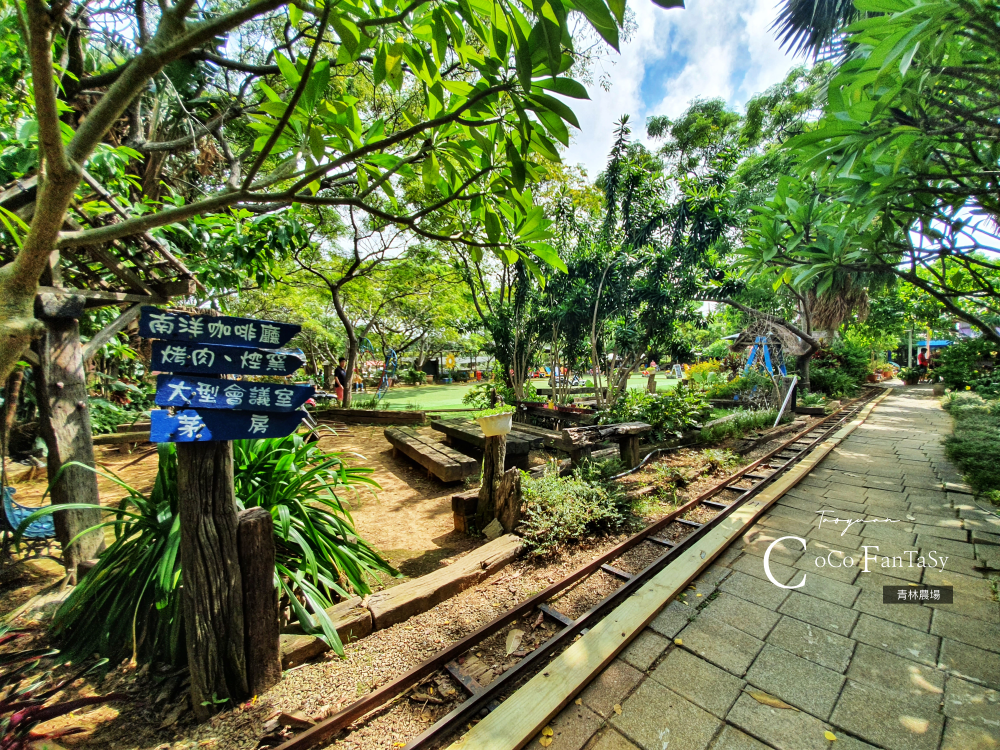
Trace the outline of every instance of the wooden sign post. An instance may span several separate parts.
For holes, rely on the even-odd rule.
[[[192,315],[144,307],[140,321],[140,334],[159,339],[153,343],[153,369],[169,373],[157,376],[156,404],[168,408],[151,411],[151,441],[177,443],[179,508],[181,528],[182,601],[190,672],[192,708],[201,720],[228,704],[264,691],[280,679],[277,591],[274,586],[274,550],[273,523],[268,511],[255,507],[238,515],[233,482],[232,440],[288,436],[296,430],[304,413],[298,409],[314,392],[313,387],[219,379],[223,375],[289,376],[305,362],[300,351],[277,350],[298,333],[299,326],[249,319]]]

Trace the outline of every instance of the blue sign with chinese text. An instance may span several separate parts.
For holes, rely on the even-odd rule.
[[[140,313],[139,335],[146,338],[236,346],[244,346],[266,348],[279,348],[287,344],[301,329],[300,325],[225,316],[193,315],[181,312],[163,311],[155,307],[143,306]]]
[[[312,385],[294,385],[223,380],[189,375],[161,375],[157,376],[157,387],[155,403],[160,406],[171,406],[179,408],[194,407],[215,409],[248,410],[267,412],[286,412],[298,409],[316,392]]]
[[[285,350],[279,351],[245,347],[182,343],[166,341],[153,341],[151,370],[161,372],[169,372],[282,376],[290,375],[306,362],[302,350]]]
[[[282,413],[259,413],[210,409],[179,409],[172,415],[165,409],[151,411],[151,442],[203,442],[282,437],[292,434],[300,424],[305,412],[297,411]]]

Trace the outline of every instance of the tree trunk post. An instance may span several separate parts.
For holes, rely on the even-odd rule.
[[[323,363],[323,386],[326,391],[331,391],[334,389],[335,385],[333,381],[333,373],[334,367],[332,363]]]
[[[640,463],[639,442],[639,435],[627,435],[621,438],[619,445],[620,458],[626,469],[631,469],[636,467]]]
[[[248,696],[244,639],[243,594],[237,540],[237,514],[233,484],[233,460],[231,442],[177,443],[179,512],[181,520],[181,562],[184,573],[182,600],[191,683],[192,708],[199,719],[203,721],[230,701],[236,702]]]
[[[497,506],[496,502],[498,487],[504,472],[506,452],[506,435],[486,437],[482,465],[482,474],[476,518],[477,527],[480,532],[497,516]]]
[[[647,384],[647,391],[651,394],[655,394],[657,386],[656,387],[655,378],[656,373],[654,370],[649,376]]]
[[[255,507],[238,513],[238,539],[239,563],[243,589],[244,645],[249,693],[258,696],[280,681],[282,675],[279,643],[278,590],[274,584],[275,566],[275,547],[272,516],[265,508]]]
[[[804,391],[807,393],[811,391],[810,382],[810,361],[814,352],[811,350],[802,355],[798,355],[796,359],[796,369],[799,376],[799,383]]]
[[[41,364],[34,368],[37,398],[40,412],[40,432],[48,447],[47,466],[49,481],[59,478],[51,487],[52,504],[80,503],[100,505],[96,473],[82,466],[69,466],[59,472],[64,465],[74,461],[89,467],[95,466],[92,430],[78,322],[70,309],[66,311],[67,317],[45,317],[45,333],[34,345]],[[57,538],[62,546],[63,560],[68,575],[74,582],[78,563],[95,557],[105,547],[103,531],[97,530],[86,534],[70,545],[71,540],[81,532],[102,522],[102,513],[96,507],[92,510],[73,510],[56,513],[53,517]],[[78,311],[82,313],[81,297]]]
[[[515,467],[503,473],[500,477],[497,487],[495,504],[496,508],[496,517],[500,522],[505,532],[513,532],[521,517],[521,474],[519,468]]]

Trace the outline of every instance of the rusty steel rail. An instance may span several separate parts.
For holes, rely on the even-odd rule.
[[[307,750],[329,739],[336,733],[399,696],[431,674],[446,669],[447,665],[483,641],[537,608],[562,625],[568,619],[547,605],[549,600],[641,543],[648,541],[668,547],[667,551],[592,608],[562,629],[483,689],[477,692],[409,743],[404,750],[416,750],[452,731],[479,712],[536,664],[584,631],[616,604],[630,595],[739,506],[763,489],[856,414],[871,400],[882,392],[872,388],[872,393],[850,402],[810,427],[798,433],[764,456],[721,481],[703,493],[543,590],[525,600],[380,688],[358,700],[321,722],[282,743],[275,750]],[[702,503],[721,509],[715,517],[675,542],[658,538],[656,534],[678,520],[689,525],[693,523],[680,518]],[[794,453],[769,475],[753,474],[754,469],[769,465],[770,459],[790,451]],[[710,502],[711,498],[727,490],[740,492],[739,496],[729,503]],[[755,482],[752,487],[735,489],[743,478]]]

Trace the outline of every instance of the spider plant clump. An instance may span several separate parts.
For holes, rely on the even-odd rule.
[[[273,517],[276,554],[276,579],[282,611],[299,621],[305,631],[322,637],[339,655],[344,650],[326,610],[341,597],[369,593],[380,578],[400,575],[369,545],[357,535],[347,502],[340,496],[361,486],[378,488],[367,468],[347,466],[341,454],[325,452],[317,442],[308,443],[299,435],[234,443],[234,488],[239,508],[264,507]],[[115,538],[52,618],[52,631],[67,658],[75,662],[96,652],[114,665],[128,658],[142,662],[158,661],[181,665],[186,658],[180,590],[183,578],[180,560],[180,518],[177,508],[177,454],[173,444],[159,445],[159,472],[148,497],[114,476],[98,471],[128,492],[116,508],[102,508],[110,517],[94,529],[113,528]],[[27,517],[21,530],[36,517],[54,510],[51,506]]]

